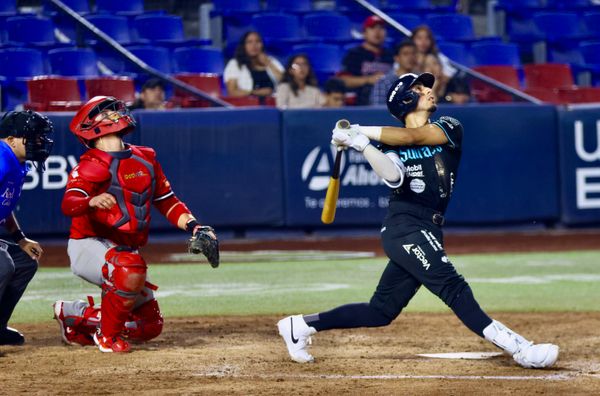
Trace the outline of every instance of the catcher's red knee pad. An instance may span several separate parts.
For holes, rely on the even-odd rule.
[[[160,335],[162,331],[164,321],[159,308],[158,303],[154,298],[134,310],[130,315],[131,322],[126,323],[132,325],[128,329],[128,338],[134,341],[148,341]]]
[[[105,256],[106,262],[102,269],[103,276],[112,286],[119,293],[123,293],[126,298],[129,294],[133,297],[143,290],[146,279],[147,266],[143,258],[131,248],[124,246],[118,246],[108,250]]]

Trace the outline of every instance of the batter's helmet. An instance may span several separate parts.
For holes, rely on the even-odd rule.
[[[24,142],[26,151],[26,160],[33,161],[38,169],[44,170],[44,162],[48,157],[53,146],[53,141],[51,138],[53,131],[53,124],[47,117],[30,109],[25,111],[12,111],[5,113],[0,122],[0,138],[6,138],[10,136],[20,138],[24,138]]]
[[[429,88],[433,87],[436,78],[430,73],[423,73],[419,75],[408,73],[399,77],[389,89],[387,95],[387,106],[390,113],[396,118],[401,121],[404,121],[405,115],[414,110],[417,106],[420,95],[416,92],[412,91],[411,89],[415,84],[420,83]]]
[[[113,97],[105,96],[96,96],[88,101],[77,113],[72,120],[70,124],[70,129],[84,145],[89,146],[89,142],[102,136],[116,133],[121,135],[125,135],[133,130],[136,124],[124,102]]]

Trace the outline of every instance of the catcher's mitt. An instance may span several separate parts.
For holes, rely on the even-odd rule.
[[[213,268],[217,268],[219,265],[219,247],[218,240],[212,238],[209,234],[211,231],[214,235],[214,229],[209,226],[199,226],[195,231],[193,235],[188,242],[188,249],[189,253],[196,254],[202,253],[207,259]]]

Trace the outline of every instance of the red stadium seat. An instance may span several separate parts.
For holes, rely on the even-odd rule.
[[[221,85],[221,80],[219,76],[214,74],[177,74],[175,78],[203,91],[212,96],[218,97],[222,94]],[[177,103],[182,107],[211,107],[211,103],[207,101],[195,97],[182,90],[176,88],[174,92],[174,96],[172,100]]]
[[[517,71],[515,67],[506,65],[492,65],[488,66],[477,66],[472,69],[484,75],[497,80],[515,89],[521,89],[520,86]],[[476,100],[481,103],[492,102],[512,102],[513,100],[511,95],[503,92],[485,83],[475,79],[472,79],[472,92]]]
[[[78,109],[82,105],[81,96],[76,79],[49,77],[43,76],[27,81],[29,102],[25,104],[25,108],[37,111],[73,111]]]
[[[596,87],[577,87],[575,88],[562,88],[558,90],[558,94],[561,100],[565,103],[600,103],[600,88]]]
[[[127,77],[97,77],[99,78],[86,79],[85,83],[88,99],[97,96],[113,96],[123,101],[128,105],[132,104],[135,100],[135,88],[133,80]]]
[[[228,96],[230,97],[221,97],[222,100],[231,104],[236,107],[259,106],[260,106],[260,101],[258,97],[254,96],[248,96],[234,97]]]
[[[548,89],[553,88],[566,88],[574,86],[574,81],[570,66],[567,64],[557,64],[550,63],[546,64],[528,64],[524,66],[526,85],[529,88],[544,88]]]
[[[527,88],[523,91],[528,94],[547,103],[556,104],[564,104],[566,103],[563,98],[559,95],[559,88],[544,88],[536,87],[534,88]]]

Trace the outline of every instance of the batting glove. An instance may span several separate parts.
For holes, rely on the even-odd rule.
[[[365,149],[370,143],[370,141],[368,137],[359,132],[352,137],[352,141],[350,146],[354,149],[359,152],[363,152]]]
[[[332,135],[331,144],[332,144],[338,147],[345,148],[350,147],[352,143],[352,138],[349,134],[348,131],[350,130],[335,129],[332,131]]]

